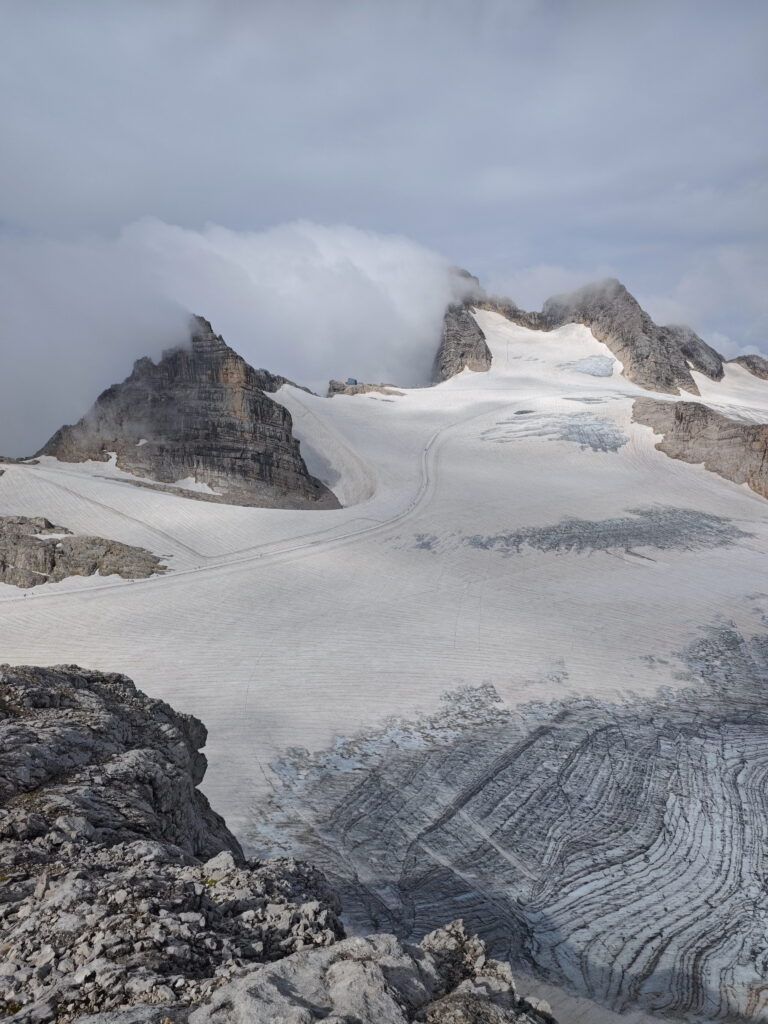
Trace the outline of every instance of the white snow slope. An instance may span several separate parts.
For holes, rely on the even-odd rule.
[[[649,394],[624,379],[609,350],[580,325],[542,334],[513,325],[492,312],[476,313],[494,356],[489,373],[464,372],[444,384],[391,397],[376,393],[325,399],[285,386],[276,396],[290,411],[310,469],[324,477],[346,508],[319,512],[252,509],[215,504],[132,486],[128,475],[103,464],[8,465],[0,479],[0,514],[43,515],[62,526],[148,548],[166,559],[172,572],[143,581],[76,577],[25,592],[0,584],[0,661],[39,664],[70,663],[129,674],[143,690],[201,718],[209,726],[207,792],[214,806],[253,849],[293,847],[313,856],[316,806],[301,804],[301,786],[269,767],[291,747],[328,751],[340,736],[380,735],[389,715],[417,723],[435,710],[446,691],[493,686],[505,711],[590,696],[609,707],[658,699],[659,690],[703,685],[684,653],[724,624],[742,639],[765,633],[768,503],[749,490],[656,451],[651,429],[631,423],[632,398]],[[655,903],[638,910],[661,876],[638,877],[636,889],[595,904],[595,892],[632,873],[626,862],[595,878],[580,874],[565,908],[553,900],[523,913],[534,897],[520,887],[535,867],[522,868],[512,902],[525,917],[532,973],[543,977],[561,1020],[614,1020],[589,1000],[647,1021],[646,1011],[665,1011],[680,1019],[768,1019],[768,999],[748,947],[768,919],[752,907],[749,930],[695,962],[693,936],[712,930],[709,911],[696,912],[696,926]],[[716,904],[752,885],[759,866],[712,867],[714,838],[682,831],[698,888],[712,875]],[[768,422],[768,384],[730,367],[724,383],[701,382],[708,404]],[[271,793],[293,823],[264,829],[254,808]],[[386,743],[430,747],[446,740],[400,725]],[[659,949],[659,916],[667,911],[689,945]],[[444,868],[453,863],[450,842],[437,849],[424,841],[420,853]],[[642,952],[623,950],[624,931],[648,937]],[[617,916],[602,950],[596,945],[610,907]],[[366,763],[345,758],[339,771],[366,773]],[[689,796],[688,818],[706,814],[700,797]],[[449,801],[452,783],[448,773],[434,802]],[[363,843],[356,873],[375,855]],[[743,840],[751,849],[767,838],[751,832]],[[666,789],[658,813],[672,814]],[[700,757],[717,759],[703,738]],[[516,795],[498,791],[493,806]]]

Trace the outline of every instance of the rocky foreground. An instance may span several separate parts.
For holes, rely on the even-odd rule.
[[[519,998],[508,966],[488,958],[482,941],[467,935],[459,921],[437,930],[415,947],[386,934],[344,939],[338,900],[319,871],[288,858],[247,862],[236,840],[197,788],[207,764],[200,750],[207,736],[201,722],[139,692],[128,678],[66,666],[50,669],[0,666],[0,1014],[13,1021],[105,1024],[250,1022],[392,1024],[414,1021],[448,1024],[543,1024],[552,1020],[545,1008]]]
[[[64,527],[54,525],[44,517],[0,516],[0,582],[25,588],[62,580],[71,576],[111,575],[116,574],[127,579],[147,578],[166,569],[157,556],[145,549],[94,536],[76,535]]]

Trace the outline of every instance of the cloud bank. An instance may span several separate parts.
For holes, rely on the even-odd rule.
[[[237,232],[215,225],[196,232],[149,218],[127,227],[113,240],[90,238],[68,243],[0,238],[0,329],[3,339],[3,372],[0,381],[0,454],[31,454],[63,423],[78,419],[104,387],[127,376],[134,359],[144,355],[159,356],[163,349],[185,341],[189,311],[208,317],[217,332],[252,365],[266,368],[323,392],[330,375],[415,385],[428,382],[445,306],[465,293],[466,285],[445,258],[403,237],[380,235],[344,226],[329,227],[306,222],[282,225],[263,232]]]

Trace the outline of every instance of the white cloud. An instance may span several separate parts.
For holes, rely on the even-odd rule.
[[[6,340],[0,392],[0,454],[26,454],[40,446],[55,428],[80,416],[103,388],[127,375],[134,359],[184,340],[189,311],[206,316],[226,341],[250,362],[322,390],[330,376],[352,375],[366,380],[416,384],[428,382],[445,306],[464,288],[446,259],[402,237],[379,235],[344,226],[327,227],[303,221],[259,232],[239,233],[214,225],[197,232],[150,219],[129,226],[113,240],[92,238],[66,243],[5,238],[0,243],[0,331]]]

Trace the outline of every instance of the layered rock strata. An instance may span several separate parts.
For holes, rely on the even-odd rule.
[[[652,428],[655,433],[665,435],[655,446],[673,458],[695,464],[703,464],[705,468],[740,485],[744,483],[763,497],[768,497],[768,425],[749,423],[730,419],[699,403],[693,402],[672,402],[648,398],[635,400],[633,407],[633,419]]]
[[[437,383],[447,380],[466,369],[476,372],[486,371],[491,367],[492,357],[483,333],[472,314],[470,304],[455,304],[449,306],[444,316],[441,339],[434,363],[433,372],[433,381]]]
[[[57,582],[71,576],[111,575],[116,574],[127,579],[147,578],[166,569],[157,556],[145,549],[98,537],[72,534],[68,529],[54,525],[43,517],[0,516],[0,582],[27,588],[51,582]]]
[[[290,412],[267,396],[289,381],[262,370],[254,370],[218,336],[204,318],[193,317],[189,345],[166,352],[157,364],[148,358],[138,359],[129,378],[103,392],[89,412],[76,425],[62,427],[38,453],[65,461],[106,460],[115,452],[117,467],[148,481],[169,485],[192,480],[201,490],[179,490],[182,494],[238,504],[290,508],[338,508],[335,496],[308,472],[293,434]]]
[[[716,381],[723,378],[723,357],[685,325],[660,326],[655,323],[620,281],[613,278],[588,285],[572,293],[552,297],[545,302],[541,312],[527,312],[510,300],[479,295],[463,306],[451,306],[446,312],[442,337],[435,365],[435,381],[447,379],[465,367],[480,370],[490,367],[491,357],[480,330],[471,314],[472,307],[498,313],[512,322],[532,330],[551,331],[572,322],[588,326],[597,340],[604,343],[622,363],[624,376],[645,389],[676,394],[682,389],[694,394],[700,394],[690,370],[695,370]],[[761,357],[739,357],[754,360]]]

